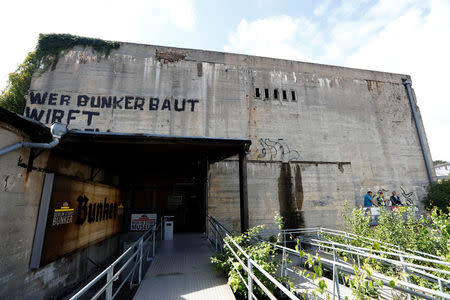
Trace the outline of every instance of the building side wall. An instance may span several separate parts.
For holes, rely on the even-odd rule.
[[[278,225],[276,221],[277,216],[282,216],[285,228],[312,227],[321,227],[335,228],[342,220],[341,212],[346,204],[350,208],[355,207],[355,185],[351,164],[327,163],[307,163],[293,162],[287,163],[254,161],[248,163],[248,190],[253,192],[249,200],[249,212],[250,226],[265,225],[267,229],[276,229]],[[210,180],[208,203],[208,213],[229,228],[236,231],[240,231],[238,162],[229,160],[216,163],[210,168]]]
[[[0,202],[0,234],[1,238],[0,247],[0,299],[42,299],[65,294],[75,283],[97,270],[96,266],[89,262],[88,258],[101,265],[119,251],[119,237],[114,237],[50,263],[36,270],[31,270],[29,266],[40,202],[44,177],[44,169],[48,167],[51,171],[82,179],[88,179],[90,175],[90,168],[82,164],[53,157],[48,165],[49,151],[42,153],[34,162],[32,171],[28,173],[26,168],[30,151],[28,147],[0,156],[0,179],[1,183]],[[27,140],[26,136],[9,125],[0,122],[0,148],[22,141]],[[99,177],[103,176],[101,171]]]
[[[252,142],[249,157],[248,171],[250,216],[252,225],[270,218],[267,209],[277,210],[284,187],[277,183],[280,173],[299,164],[320,165],[309,181],[305,182],[304,198],[326,203],[313,208],[322,211],[339,209],[344,200],[339,191],[349,188],[350,177],[353,184],[353,192],[346,196],[352,206],[361,205],[365,191],[383,189],[387,194],[402,187],[408,192],[414,192],[413,199],[418,205],[425,194],[427,179],[425,166],[407,96],[402,80],[410,77],[405,75],[385,73],[233,54],[122,43],[120,49],[112,51],[109,57],[99,57],[88,48],[75,48],[60,57],[54,69],[34,76],[31,87],[34,103],[29,99],[26,112],[31,116],[32,112],[45,123],[50,124],[54,119],[69,124],[70,128],[105,131],[234,138],[249,138]],[[211,213],[221,205],[230,205],[230,209],[236,209],[236,204],[229,199],[238,197],[235,189],[230,188],[237,176],[228,162],[212,169],[210,196]],[[322,164],[332,164],[351,167],[351,174],[342,182],[342,173],[329,173],[328,179],[323,176]],[[38,104],[35,97],[37,93],[57,99]],[[238,219],[229,217],[227,221],[234,226]],[[315,192],[308,186],[319,186],[320,193]],[[279,91],[279,99],[274,99],[274,89]],[[307,227],[315,222],[305,217]],[[326,185],[327,181],[333,183],[334,190]],[[284,89],[287,93],[286,101],[282,99]],[[108,105],[109,96],[116,105]],[[265,88],[270,94],[265,100]],[[256,87],[262,95],[257,98]],[[292,90],[295,94],[295,102],[291,96]]]

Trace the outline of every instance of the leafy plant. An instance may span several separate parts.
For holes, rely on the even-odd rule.
[[[450,218],[448,214],[440,213],[438,209],[433,209],[429,217],[421,216],[417,217],[412,207],[409,207],[405,213],[391,212],[381,208],[377,226],[371,227],[367,221],[368,217],[363,214],[361,209],[355,209],[350,212],[348,210],[344,211],[345,229],[350,232],[361,236],[353,239],[345,239],[331,235],[327,235],[326,238],[339,242],[375,250],[381,250],[381,243],[371,241],[363,238],[363,237],[384,242],[396,246],[399,250],[410,252],[411,250],[423,252],[442,257],[446,262],[450,261],[450,251],[449,247],[450,237]],[[403,271],[374,260],[372,260],[367,263],[378,272],[396,278],[405,278]],[[421,286],[438,290],[439,288],[438,284],[434,283],[419,276],[409,274],[409,279],[411,282]],[[410,259],[409,262],[419,265],[441,269],[450,270],[449,268],[439,264]],[[398,260],[398,256],[377,253],[378,256]],[[449,276],[436,272],[429,272],[442,278],[449,279]]]
[[[120,44],[117,42],[105,41],[100,39],[96,39],[65,34],[40,34],[35,51],[29,52],[23,63],[19,65],[15,72],[9,74],[7,85],[0,95],[0,106],[11,111],[22,114],[25,108],[27,96],[33,74],[39,69],[41,73],[46,71],[52,66],[56,65],[61,52],[72,48],[76,46],[90,46],[97,52],[108,56],[111,50],[119,48]]]
[[[373,269],[369,262],[369,258],[365,258],[361,267],[354,263],[353,267],[355,274],[352,278],[347,277],[353,296],[357,299],[366,300],[375,298],[378,299],[380,294],[377,289],[383,286],[383,282],[381,280],[372,278]],[[395,285],[395,281],[391,281]]]
[[[432,183],[429,187],[427,196],[424,200],[425,207],[430,211],[433,207],[437,207],[440,210],[445,214],[449,214],[450,200],[450,180],[444,180],[440,183]]]
[[[228,245],[224,249],[224,253],[218,254],[212,257],[211,261],[216,264],[217,268],[224,271],[228,278],[228,283],[233,290],[237,298],[246,299],[248,291],[239,274],[246,280],[247,274],[242,266],[233,254],[233,250],[237,254],[240,260],[247,266],[248,260],[244,255],[233,243],[233,241],[243,250],[248,254],[249,258],[260,266],[277,280],[286,285],[292,285],[287,277],[282,277],[278,275],[280,260],[276,258],[276,252],[273,246],[268,242],[261,241],[255,242],[258,235],[265,226],[260,225],[252,228],[240,235],[228,236],[224,238],[224,242]],[[277,296],[281,296],[280,292],[277,287],[256,268],[253,267],[254,274],[271,293]],[[265,294],[255,282],[253,292],[258,299],[263,298]]]
[[[303,269],[298,271],[299,276],[304,277],[311,279],[313,283],[318,287],[310,293],[315,297],[317,296],[317,293],[324,294],[327,292],[327,286],[325,280],[322,278],[324,274],[320,256],[315,257],[311,254],[307,253],[300,249],[299,244],[299,240],[297,240],[297,244],[295,248],[301,258],[306,258],[306,259],[303,265],[306,268],[313,271],[313,273],[309,273],[306,269]],[[329,294],[327,294],[327,298],[329,298]]]

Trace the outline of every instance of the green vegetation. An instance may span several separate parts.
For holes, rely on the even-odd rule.
[[[438,213],[439,212],[436,208],[432,210],[429,217],[423,217],[415,218],[413,208],[408,208],[405,214],[397,213],[393,213],[386,210],[380,210],[379,225],[372,227],[369,226],[370,217],[365,215],[362,209],[353,209],[350,213],[347,208],[343,214],[345,219],[345,223],[344,227],[346,231],[357,235],[397,246],[401,250],[411,253],[411,250],[419,251],[441,257],[445,261],[450,262],[450,218],[448,214]],[[363,238],[347,239],[330,235],[326,235],[328,239],[360,247],[364,247],[373,250],[381,250],[381,243],[365,240]],[[383,264],[374,260],[370,260],[366,262],[370,267],[379,272],[397,279],[406,277],[402,271]],[[409,275],[409,280],[413,283],[425,287],[439,290],[439,286],[421,277],[413,275]],[[450,268],[438,264],[416,260],[412,260],[409,262],[419,265],[450,271]],[[450,280],[450,276],[435,272],[429,272],[433,274]],[[378,254],[379,256],[392,259],[398,259],[384,254]],[[367,272],[367,266],[365,268]]]
[[[444,180],[440,183],[433,183],[429,186],[428,190],[428,194],[424,201],[425,207],[430,210],[434,207],[436,207],[445,214],[449,214],[450,200],[450,180]]]
[[[29,53],[22,64],[20,64],[15,72],[9,74],[8,82],[6,88],[0,93],[0,107],[10,110],[19,114],[23,113],[25,107],[28,90],[30,86],[32,75],[36,70],[41,69],[41,73],[47,71],[50,67],[54,68],[59,58],[60,52],[71,49],[76,46],[92,47],[94,51],[108,56],[111,50],[119,48],[120,44],[117,42],[106,41],[99,39],[75,36],[68,34],[40,34],[35,51]]]
[[[450,251],[447,246],[450,241],[450,217],[446,214],[440,214],[438,209],[432,210],[430,217],[421,216],[417,219],[414,215],[414,207],[408,207],[406,213],[392,213],[386,210],[380,210],[380,215],[378,221],[379,225],[372,227],[369,225],[370,217],[365,214],[362,208],[352,210],[351,212],[346,208],[343,213],[345,221],[344,230],[359,236],[370,238],[396,245],[402,250],[410,249],[444,257],[449,254]],[[373,243],[368,244],[365,240],[357,238],[351,241],[353,245],[366,247],[373,246]]]
[[[380,291],[383,283],[376,274],[382,274],[389,277],[389,287],[394,288],[399,280],[411,282],[420,286],[436,290],[440,289],[439,284],[413,273],[406,273],[404,269],[393,264],[388,264],[374,257],[395,260],[402,259],[406,262],[431,268],[427,273],[449,280],[450,276],[437,270],[450,271],[449,267],[436,261],[423,261],[414,256],[401,258],[392,254],[401,251],[417,255],[414,251],[418,251],[441,257],[443,261],[450,262],[450,216],[434,208],[428,216],[417,217],[413,207],[408,207],[404,213],[394,212],[381,209],[378,221],[379,225],[374,227],[369,225],[370,218],[362,208],[349,210],[347,205],[343,212],[344,220],[344,228],[347,232],[355,234],[350,236],[336,235],[329,233],[321,233],[321,237],[327,240],[349,245],[366,248],[370,256],[366,257],[342,251],[336,249],[336,255],[345,262],[350,263],[354,271],[354,275],[345,274],[337,275],[339,282],[350,288],[355,299],[377,299],[381,298]],[[251,229],[245,234],[225,237],[224,241],[228,244],[223,254],[218,254],[211,259],[218,267],[226,273],[229,283],[238,299],[247,298],[247,289],[239,274],[243,275],[246,281],[246,271],[234,256],[233,251],[237,254],[243,264],[247,266],[247,258],[242,255],[232,241],[236,242],[253,260],[280,282],[293,288],[293,284],[289,277],[279,277],[281,263],[292,264],[291,260],[287,257],[282,257],[281,252],[276,250],[269,242],[255,242],[264,226],[258,226]],[[329,298],[325,276],[331,280],[332,276],[329,270],[323,269],[320,256],[305,252],[308,247],[302,249],[297,238],[296,251],[303,260],[299,267],[290,265],[292,269],[296,269],[299,275],[310,279],[316,287],[307,292],[307,296],[316,297],[319,293]],[[253,268],[258,279],[276,296],[281,296],[279,290],[257,270]],[[254,284],[254,292],[257,298],[266,299],[263,291]],[[279,228],[283,228],[283,219],[276,215],[275,220]],[[271,242],[278,243],[282,242],[281,236],[272,236]],[[396,291],[399,299],[406,296],[403,292]],[[324,247],[321,251],[333,255],[332,251]],[[450,292],[449,287],[443,286],[444,292]]]
[[[433,166],[435,166],[440,164],[447,163],[447,161],[441,160],[437,160],[433,161]]]
[[[254,240],[264,227],[261,225],[252,228],[240,235],[228,236],[224,238],[224,242],[231,246],[224,248],[224,254],[217,254],[211,258],[212,262],[216,264],[217,268],[225,272],[228,278],[228,283],[238,299],[247,299],[247,290],[238,273],[245,274],[242,266],[235,257],[230,248],[231,247],[243,263],[247,266],[247,259],[237,248],[232,241],[233,240],[248,254],[250,258],[276,279],[284,284],[289,283],[287,277],[280,277],[277,273],[280,261],[276,259],[274,247],[268,242],[261,242],[255,243]],[[281,296],[276,286],[257,269],[253,267],[253,271],[257,277],[268,290],[276,296]],[[259,299],[264,299],[265,292],[254,282],[254,294]]]

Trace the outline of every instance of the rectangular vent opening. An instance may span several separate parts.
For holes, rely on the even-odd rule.
[[[274,99],[278,99],[278,89],[274,89],[274,93],[273,96],[274,94]]]

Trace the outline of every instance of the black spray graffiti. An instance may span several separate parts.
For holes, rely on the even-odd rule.
[[[407,192],[403,186],[400,186],[401,192],[402,190],[402,195],[404,199],[402,202],[407,205],[414,205],[414,200],[413,202],[412,197],[414,197],[414,192]],[[384,195],[386,195],[385,200],[386,198],[388,201],[390,197],[388,196],[387,195],[389,194],[390,190],[382,188],[381,188],[377,191],[382,191]]]
[[[54,123],[62,123],[69,124],[78,118],[83,117],[86,121],[86,125],[90,126],[93,122],[95,118],[99,117],[103,109],[142,111],[155,111],[194,112],[196,108],[196,104],[200,102],[198,99],[182,99],[149,97],[133,96],[91,96],[79,94],[74,97],[70,95],[44,92],[44,93],[31,91],[29,94],[29,104],[34,105],[47,105],[46,109],[25,107],[25,116],[47,124]],[[64,108],[72,104],[73,109],[57,109]]]
[[[289,161],[300,160],[300,155],[298,151],[290,148],[286,141],[282,139],[272,140],[269,138],[260,138],[259,141],[261,148],[256,150],[258,153],[258,159],[276,160],[277,158],[282,161]]]
[[[413,200],[411,198],[414,194],[414,192],[407,192],[401,185],[400,187],[402,191],[402,196],[404,197],[405,201],[406,204],[409,205],[413,205]]]

